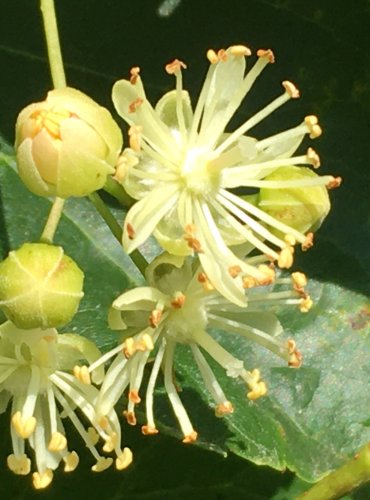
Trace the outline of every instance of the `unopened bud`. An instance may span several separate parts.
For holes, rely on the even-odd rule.
[[[65,255],[62,248],[42,243],[26,243],[16,251],[11,251],[6,259],[0,263],[0,306],[6,315],[17,327],[22,329],[43,328],[50,328],[64,325],[70,321],[76,312],[80,301],[83,295],[82,291],[84,274],[72,259]]]
[[[114,167],[122,147],[122,135],[119,128],[108,111],[81,92],[72,88],[50,90],[45,101],[32,104],[23,109],[18,117],[16,125],[16,140],[15,145],[19,175],[29,190],[40,196],[57,196],[61,198],[85,196],[103,187],[106,181],[107,175],[114,173]]]
[[[306,167],[286,166],[278,169],[274,172],[266,177],[265,180],[274,181],[297,181],[298,187],[279,189],[273,189],[261,188],[259,195],[258,206],[273,217],[291,227],[303,233],[310,231],[316,231],[321,225],[330,210],[330,203],[326,187],[321,185],[307,187],[305,186],[299,187],[299,181],[302,180],[319,177],[316,173]]]

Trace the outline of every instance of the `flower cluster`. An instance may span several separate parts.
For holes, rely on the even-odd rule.
[[[113,101],[118,112],[129,125],[130,148],[124,150],[115,176],[134,199],[138,200],[128,213],[124,223],[123,246],[127,252],[132,252],[153,233],[166,251],[177,255],[198,254],[202,266],[213,286],[230,301],[243,306],[246,302],[243,286],[243,277],[263,282],[266,276],[253,266],[248,265],[232,247],[244,244],[254,247],[284,268],[290,268],[293,262],[294,245],[299,242],[304,250],[313,245],[312,229],[316,229],[328,212],[330,206],[326,189],[338,185],[340,180],[330,176],[320,176],[302,165],[320,166],[320,158],[311,147],[305,154],[294,155],[306,134],[313,140],[322,134],[316,116],[308,116],[297,126],[261,140],[244,134],[289,100],[299,98],[299,92],[291,82],[283,81],[283,93],[229,134],[225,129],[262,70],[275,59],[271,50],[258,50],[257,61],[246,74],[246,61],[252,52],[245,46],[233,46],[226,50],[207,51],[210,66],[194,110],[188,94],[182,87],[182,70],[187,66],[177,59],[166,66],[166,71],[176,77],[176,90],[165,94],[153,109],[147,99],[138,68],[131,69],[131,79],[118,81],[113,88]],[[261,189],[257,203],[232,191],[237,187]],[[286,190],[298,200],[302,211],[296,209],[297,202],[290,208],[290,200],[283,200]],[[285,210],[268,212],[272,205],[279,204],[279,199]],[[240,266],[239,280],[229,271]]]
[[[153,410],[153,392],[161,366],[163,367],[165,387],[184,436],[184,442],[194,441],[197,435],[177,393],[174,381],[174,357],[176,344],[184,344],[189,346],[207,389],[216,403],[216,415],[221,416],[233,412],[232,404],[225,395],[202,352],[203,350],[224,369],[229,377],[241,379],[248,387],[247,397],[253,401],[266,394],[266,385],[260,378],[259,369],[248,371],[241,360],[234,357],[215,340],[210,331],[216,329],[230,335],[236,334],[265,347],[287,362],[288,366],[299,367],[301,363],[301,355],[292,339],[286,341],[276,338],[283,330],[272,309],[275,304],[295,305],[303,311],[310,307],[310,299],[304,291],[305,277],[302,273],[293,273],[291,279],[276,279],[277,284],[292,285],[290,290],[275,292],[268,290],[248,295],[248,308],[242,308],[229,302],[213,287],[203,270],[188,258],[163,254],[154,260],[147,270],[148,287],[142,287],[126,292],[115,300],[110,315],[111,328],[123,331],[125,338],[120,345],[90,367],[95,368],[120,351],[108,370],[102,385],[96,409],[99,416],[103,417],[111,412],[122,393],[129,387],[126,417],[130,424],[136,424],[134,407],[140,402],[139,392],[145,366],[152,351],[156,352],[146,392],[146,408],[147,424],[142,427],[143,434],[157,433]],[[274,269],[262,263],[262,268],[273,277]]]
[[[72,320],[83,294],[83,273],[62,248],[44,243],[26,243],[0,263],[0,306],[9,320],[0,326],[0,394],[2,411],[11,404],[11,434],[13,453],[8,456],[8,467],[17,474],[29,474],[32,466],[28,448],[35,454],[34,487],[43,488],[52,482],[53,472],[62,461],[66,472],[73,470],[80,460],[76,452],[69,450],[63,419],[68,417],[95,459],[94,471],[102,471],[111,465],[114,458],[101,455],[95,445],[101,438],[104,452],[115,454],[116,469],[124,469],[133,461],[130,449],[121,447],[121,427],[114,407],[123,394],[128,391],[126,418],[130,425],[136,425],[135,407],[140,403],[144,374],[148,361],[153,359],[145,396],[146,423],[141,427],[144,434],[156,434],[154,392],[162,368],[165,388],[186,443],[196,441],[197,433],[177,391],[174,368],[176,347],[181,344],[189,348],[219,417],[233,412],[233,404],[224,392],[211,366],[215,361],[228,376],[247,386],[247,398],[253,402],[268,392],[258,367],[250,369],[222,345],[232,334],[265,347],[295,369],[301,365],[302,356],[293,338],[283,339],[283,329],[276,314],[280,307],[294,307],[306,314],[314,304],[306,291],[307,277],[299,271],[288,276],[279,270],[292,268],[296,244],[306,251],[313,245],[313,232],[318,229],[331,208],[327,190],[339,186],[342,179],[328,175],[320,176],[313,170],[320,166],[320,157],[310,146],[305,153],[296,153],[306,135],[313,140],[322,134],[316,116],[308,116],[292,128],[261,139],[248,135],[251,129],[300,92],[291,81],[282,82],[283,92],[230,133],[227,126],[264,68],[275,60],[271,50],[257,50],[257,61],[246,71],[252,51],[240,44],[224,50],[206,52],[210,65],[197,102],[194,107],[181,79],[185,64],[176,59],[164,68],[175,77],[176,89],[165,94],[153,108],[146,97],[138,66],[131,69],[130,78],[115,83],[112,96],[117,111],[129,125],[129,146],[120,154],[123,136],[109,112],[75,89],[67,88],[51,91],[45,101],[27,106],[18,117],[16,135],[17,160],[20,177],[31,191],[41,196],[57,196],[41,239],[51,243],[66,198],[89,195],[99,208],[104,203],[94,191],[104,186],[110,174],[135,201],[125,217],[122,234],[123,249],[130,254],[153,234],[164,251],[145,268],[146,285],[125,292],[115,300],[109,313],[109,326],[122,334],[117,347],[102,355],[93,343],[75,334],[58,334],[56,328]],[[111,229],[116,223],[104,207],[101,211]],[[105,374],[103,364],[112,361]]]

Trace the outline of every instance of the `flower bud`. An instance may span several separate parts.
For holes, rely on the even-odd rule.
[[[80,301],[83,295],[82,291],[84,275],[75,262],[69,257],[64,254],[63,248],[42,243],[25,243],[17,251],[11,251],[6,259],[0,263],[0,306],[6,315],[17,327],[23,329],[40,328],[52,328],[64,325],[70,321],[76,312]]]
[[[109,112],[80,91],[72,88],[50,90],[45,101],[31,104],[21,111],[16,122],[16,150],[19,175],[29,190],[40,196],[57,196],[61,198],[85,196],[103,187],[106,181],[107,175],[114,173],[114,168],[123,144],[121,131]]]
[[[320,178],[316,173],[306,167],[286,166],[278,169],[269,175],[265,177],[265,180],[274,181],[296,181],[298,187],[279,189],[272,189],[262,188],[259,194],[257,206],[278,220],[295,229],[303,233],[310,231],[316,231],[321,225],[330,210],[330,203],[328,193],[325,185],[305,186],[303,184],[306,179],[314,178],[319,180]],[[302,187],[298,186],[302,180]],[[272,231],[278,234],[278,231],[274,230]]]

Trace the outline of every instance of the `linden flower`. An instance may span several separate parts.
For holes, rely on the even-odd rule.
[[[123,470],[132,460],[132,453],[128,448],[120,449],[120,427],[115,411],[108,412],[106,418],[98,420],[94,407],[99,391],[90,384],[90,377],[86,366],[75,366],[72,374],[64,370],[70,370],[78,360],[84,358],[90,363],[100,355],[98,349],[88,340],[73,334],[58,335],[56,329],[47,329],[21,330],[9,321],[0,326],[0,377],[1,411],[5,411],[6,407],[11,400],[11,434],[13,453],[8,456],[7,463],[9,467],[15,474],[26,475],[31,472],[31,461],[26,452],[26,439],[34,453],[36,470],[33,474],[33,484],[36,489],[46,488],[53,479],[53,472],[63,460],[65,473],[72,471],[77,467],[79,460],[77,453],[68,449],[62,418],[68,417],[86,444],[96,461],[92,471],[103,471],[113,463],[113,458],[101,456],[95,446],[100,436],[105,443],[102,450],[109,452],[114,451],[116,455],[116,467]],[[77,407],[91,425],[87,431],[76,413]],[[92,374],[93,381],[100,383],[104,373],[99,370]]]
[[[165,94],[153,108],[147,100],[138,67],[132,69],[130,81],[120,80],[114,84],[112,98],[117,111],[131,127],[129,131],[130,147],[123,152],[115,175],[132,197],[138,201],[129,211],[124,224],[123,247],[130,253],[153,233],[165,250],[175,255],[198,254],[202,266],[213,286],[230,301],[243,306],[246,301],[243,289],[228,271],[238,265],[244,275],[263,282],[266,276],[253,266],[249,266],[231,250],[230,246],[247,242],[277,262],[280,267],[289,268],[293,261],[293,244],[300,243],[305,250],[312,245],[312,233],[305,234],[283,220],[279,220],[246,199],[233,193],[231,189],[239,187],[278,190],[297,188],[306,190],[319,187],[326,193],[326,188],[338,185],[340,180],[330,176],[304,175],[281,179],[265,179],[281,167],[304,165],[320,166],[320,159],[311,147],[304,155],[292,156],[306,135],[313,139],[321,135],[321,129],[315,116],[308,116],[297,126],[261,140],[243,135],[286,102],[299,96],[299,92],[291,82],[283,81],[283,93],[250,118],[232,133],[225,133],[226,127],[266,64],[274,62],[272,50],[258,50],[257,61],[246,74],[246,58],[252,54],[246,46],[233,46],[217,53],[210,49],[207,54],[210,66],[194,111],[188,93],[182,89],[182,69],[187,66],[177,59],[166,66],[166,71],[176,76],[176,90]]]
[[[143,434],[157,433],[153,410],[153,394],[159,370],[163,368],[165,388],[184,436],[184,442],[194,441],[198,436],[178,395],[174,381],[174,357],[177,344],[185,344],[190,348],[205,385],[216,404],[216,416],[233,413],[233,407],[221,388],[203,353],[204,351],[221,366],[229,377],[241,379],[248,387],[247,397],[253,401],[266,393],[266,385],[260,378],[259,369],[248,371],[241,360],[233,356],[218,343],[208,330],[215,329],[242,336],[263,346],[282,358],[291,366],[300,367],[301,356],[293,340],[284,341],[275,337],[283,330],[280,323],[271,310],[273,303],[298,305],[302,311],[307,311],[313,302],[304,291],[305,277],[300,273],[293,273],[293,289],[273,293],[267,288],[248,295],[248,308],[243,309],[229,302],[213,288],[205,273],[199,268],[194,272],[189,258],[164,254],[153,261],[147,271],[148,283],[153,286],[137,288],[123,294],[114,301],[110,316],[110,324],[113,329],[125,330],[125,341],[108,353],[90,367],[90,371],[117,354],[106,374],[96,406],[97,413],[103,416],[109,414],[123,392],[129,388],[126,418],[131,425],[136,424],[135,407],[140,401],[139,393],[145,365],[155,349],[155,355],[146,392],[146,412],[147,424],[142,427]],[[289,278],[275,281],[282,284],[291,283]],[[274,272],[266,264],[265,272]]]

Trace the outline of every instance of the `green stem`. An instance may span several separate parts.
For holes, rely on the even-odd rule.
[[[98,194],[95,192],[89,195],[90,202],[91,201],[99,213],[104,220],[114,236],[121,245],[122,241],[122,229],[118,222]],[[129,256],[134,263],[140,271],[145,278],[145,270],[148,265],[147,261],[139,251],[135,249]]]
[[[53,85],[55,89],[66,87],[66,81],[60,45],[55,9],[54,0],[40,0],[40,6],[43,18],[44,28],[46,38],[47,50]]]
[[[60,198],[56,197],[50,210],[48,218],[40,238],[40,241],[48,243],[52,243],[56,229],[62,214],[63,208],[65,201],[65,199]]]
[[[368,443],[349,461],[341,467],[322,479],[310,489],[297,497],[296,500],[333,500],[338,499],[350,492],[364,483],[370,480],[370,443]]]

